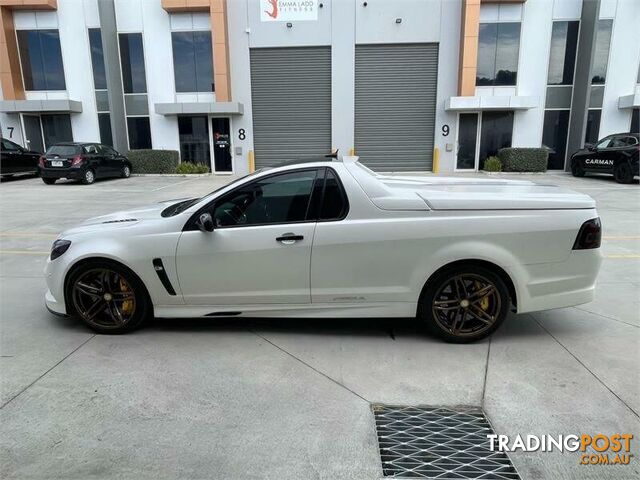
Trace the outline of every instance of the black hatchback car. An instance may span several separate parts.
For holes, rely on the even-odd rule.
[[[38,172],[38,163],[41,153],[28,150],[13,142],[1,137],[0,150],[0,175],[3,177],[8,177],[19,174],[29,173],[33,174]]]
[[[584,149],[573,154],[571,158],[571,171],[574,176],[581,177],[588,173],[612,174],[618,183],[631,183],[635,177],[640,175],[639,165],[640,133],[621,133],[611,135],[604,138],[595,145],[589,145]]]
[[[53,144],[39,160],[39,172],[44,183],[53,184],[57,179],[64,178],[78,180],[85,184],[92,184],[97,178],[118,177],[127,178],[131,175],[132,167],[128,159],[109,146],[96,143],[69,143]]]

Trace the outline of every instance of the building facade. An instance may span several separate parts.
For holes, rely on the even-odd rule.
[[[356,152],[369,167],[381,171],[431,171],[436,156],[441,171],[481,170],[485,159],[506,146],[550,148],[549,169],[565,170],[570,152],[611,133],[639,130],[640,84],[640,2],[633,0],[87,0],[0,0],[1,122],[2,136],[38,152],[59,141],[94,141],[111,145],[121,151],[146,148],[178,150],[183,161],[205,163],[217,174],[238,174],[296,159],[318,157],[338,148],[341,153]]]

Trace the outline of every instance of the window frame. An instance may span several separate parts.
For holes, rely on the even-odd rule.
[[[64,63],[64,57],[62,54],[62,50],[60,38],[60,28],[27,28],[25,29],[15,29],[14,33],[20,67],[20,71],[23,90],[25,92],[63,92],[68,91],[67,86],[66,69]],[[35,89],[31,90],[26,88],[25,78],[24,74],[23,61],[18,34],[21,31],[31,31],[38,32],[38,36],[40,31],[55,31],[58,35],[58,42],[60,49],[60,57],[62,69],[62,75],[64,83],[64,89],[47,89],[43,90],[39,89]]]
[[[292,173],[300,173],[308,171],[315,171],[316,174],[310,195],[307,214],[312,214],[307,218],[298,221],[278,222],[244,225],[235,225],[215,227],[214,230],[223,229],[258,227],[280,225],[290,225],[307,223],[328,222],[344,220],[350,211],[350,205],[348,200],[348,196],[339,176],[335,169],[323,166],[308,167],[285,171],[273,172],[241,184],[220,196],[213,199],[196,211],[186,222],[182,230],[183,232],[190,231],[198,231],[199,229],[196,224],[199,217],[202,213],[210,212],[216,208],[216,204],[233,195],[242,189],[256,182],[262,181],[277,176]],[[319,217],[324,197],[326,174],[327,169],[331,169],[338,181],[338,184],[346,204],[343,215],[337,219],[328,219],[320,220]],[[323,182],[322,195],[316,212],[310,212],[310,209],[315,183],[320,177]]]

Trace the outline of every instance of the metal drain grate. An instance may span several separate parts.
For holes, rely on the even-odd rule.
[[[403,478],[519,480],[519,476],[506,454],[490,450],[487,434],[494,433],[481,408],[468,406],[449,407],[423,407],[373,405],[373,409],[384,476]]]

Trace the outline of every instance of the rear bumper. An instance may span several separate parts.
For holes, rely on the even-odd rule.
[[[39,173],[42,178],[57,178],[78,179],[82,179],[85,171],[81,168],[39,168]]]
[[[517,293],[518,313],[522,313],[574,306],[590,302],[594,299],[596,279],[602,262],[602,254],[601,249],[591,249],[587,250],[572,250],[568,258],[564,262],[524,265],[521,279],[525,279],[524,285],[517,286]]]

